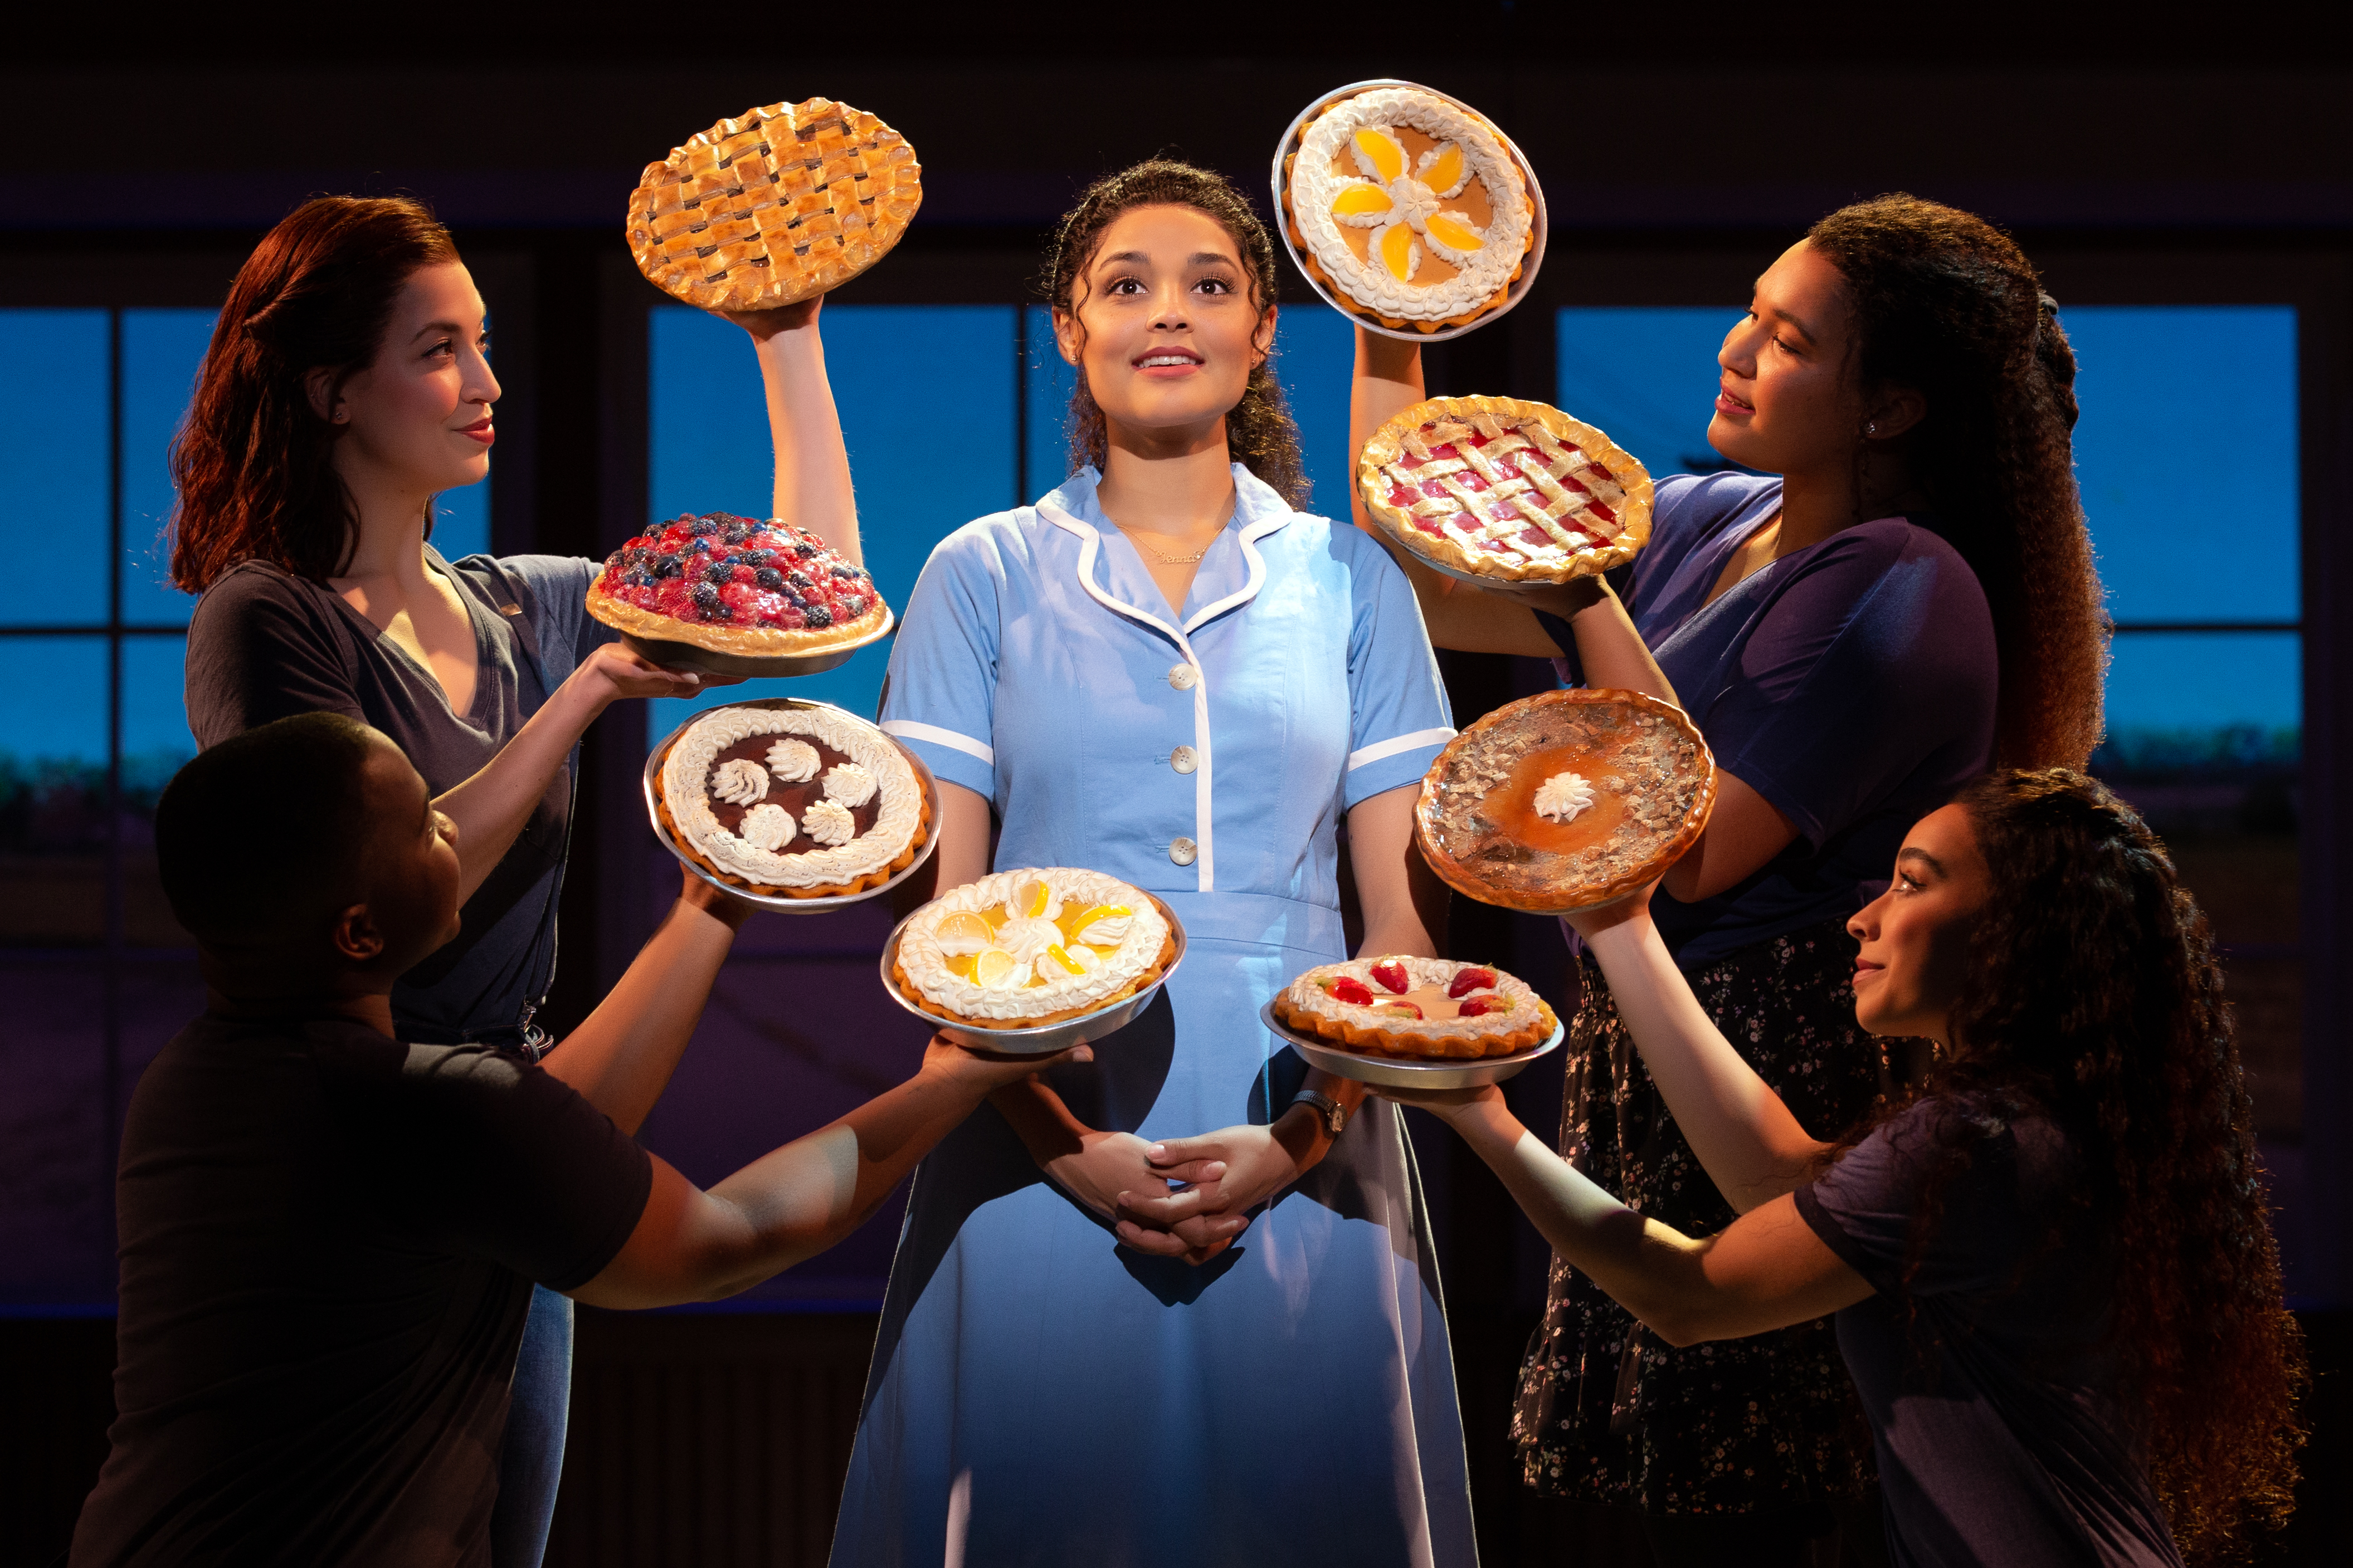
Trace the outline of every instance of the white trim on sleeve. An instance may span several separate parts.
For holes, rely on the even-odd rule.
[[[1453,738],[1458,731],[1451,728],[1440,727],[1413,732],[1372,744],[1350,753],[1345,760],[1344,771],[1352,772],[1361,767],[1419,747],[1442,743]]]
[[[993,749],[983,742],[945,729],[913,721],[892,720],[882,721],[879,727],[886,732],[905,739],[924,741],[945,746],[972,756],[993,767],[994,763]]]

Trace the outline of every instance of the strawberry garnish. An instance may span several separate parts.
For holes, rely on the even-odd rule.
[[[1339,1002],[1359,1005],[1370,1005],[1374,1000],[1372,993],[1362,982],[1347,975],[1319,981],[1320,987]]]
[[[1496,977],[1492,970],[1477,967],[1465,967],[1456,973],[1450,983],[1447,994],[1451,999],[1459,999],[1474,990],[1493,988],[1496,984]]]
[[[1458,1016],[1473,1017],[1509,1010],[1508,1001],[1500,997],[1489,997],[1472,996],[1461,1002],[1458,1008]]]
[[[1371,1004],[1377,1012],[1401,1014],[1419,1020],[1424,1016],[1419,1006],[1412,1002],[1390,998],[1382,998]]]
[[[1410,989],[1410,981],[1402,963],[1393,959],[1377,962],[1370,966],[1370,973],[1373,979],[1391,993],[1401,994]]]

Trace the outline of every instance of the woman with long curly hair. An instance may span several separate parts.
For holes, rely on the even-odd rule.
[[[1619,1204],[1521,1128],[1493,1089],[1409,1098],[1436,1110],[1488,1162],[1562,1256],[1671,1344],[1705,1344],[1767,1333],[1828,1311],[1871,1424],[1895,1563],[2154,1565],[2230,1559],[2284,1518],[2291,1502],[2304,1367],[2300,1331],[2284,1306],[2245,1088],[2208,923],[2154,834],[2104,786],[2068,769],[1990,773],[1913,826],[1895,859],[1890,889],[1855,916],[1857,1021],[1874,1035],[1927,1037],[1937,1057],[1918,1093],[1835,1144],[1814,1137],[1707,1017],[1641,898],[1575,918],[1655,1079],[1714,1183],[1741,1215],[1722,1233],[1699,1238]]]
[[[191,620],[186,665],[186,711],[201,746],[306,710],[335,711],[378,729],[400,745],[457,829],[464,909],[459,936],[399,978],[391,1003],[402,1040],[428,1045],[486,1044],[538,1053],[547,1038],[533,1019],[552,984],[578,747],[587,726],[617,699],[690,695],[731,680],[662,670],[624,647],[584,611],[596,561],[547,555],[443,557],[430,543],[435,495],[488,475],[501,386],[488,362],[486,310],[447,229],[409,198],[319,197],[274,226],[239,270],[216,326],[172,462],[178,492],[172,564],[176,584],[201,596]],[[776,506],[856,560],[859,537],[846,458],[818,345],[815,303],[736,318],[757,342],[778,447]],[[535,1293],[512,1386],[493,1544],[506,1568],[539,1561],[560,1468],[571,1363],[571,1302],[545,1289]]]
[[[1718,766],[1719,805],[1702,839],[1668,874],[1654,905],[1657,926],[1714,1019],[1809,1130],[1834,1138],[1895,1087],[1919,1046],[1868,1040],[1853,1025],[1849,917],[1870,898],[1907,825],[1992,763],[2082,765],[2100,731],[2102,603],[2071,467],[2074,362],[2051,300],[2019,247],[1978,217],[1908,196],[1889,196],[1834,212],[1767,268],[1724,342],[1709,438],[1732,470],[1659,480],[1653,534],[1620,599],[1599,581],[1523,595],[1485,594],[1409,563],[1434,640],[1443,647],[1558,657],[1573,682],[1643,690],[1682,704],[1707,738]],[[1556,1260],[1546,1320],[1530,1347],[1514,1424],[1527,1480],[1538,1489],[1637,1510],[1662,1563],[1805,1563],[1841,1524],[1870,1546],[1868,1457],[1826,1321],[1694,1352],[1662,1344],[1585,1278]],[[1560,1147],[1592,1178],[1678,1229],[1707,1235],[1733,1219],[1632,1047],[1600,972],[1581,959]],[[1413,348],[1361,333],[1355,419],[1360,436],[1422,395]]]
[[[1352,1562],[1464,1566],[1475,1561],[1461,1434],[1428,1223],[1395,1110],[1276,1050],[1256,1009],[1296,972],[1345,955],[1335,836],[1345,815],[1367,950],[1433,953],[1431,908],[1417,903],[1409,816],[1419,780],[1452,731],[1409,585],[1381,550],[1353,528],[1306,513],[1296,434],[1271,372],[1277,276],[1268,232],[1236,189],[1214,173],[1155,160],[1091,188],[1062,224],[1047,278],[1059,351],[1078,369],[1072,478],[1033,504],[969,522],[936,548],[909,601],[892,659],[881,725],[922,754],[942,781],[938,887],[965,885],[996,868],[1088,866],[1148,889],[1178,914],[1190,945],[1147,1011],[1095,1047],[1095,1060],[1001,1091],[921,1167],[892,1279],[831,1558],[839,1568],[906,1563],[1166,1564]]]

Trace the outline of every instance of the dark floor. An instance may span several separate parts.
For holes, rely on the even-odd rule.
[[[583,1310],[570,1447],[549,1564],[697,1568],[823,1563],[874,1327],[870,1315],[623,1315]],[[111,1320],[0,1320],[0,1568],[43,1568],[59,1559],[80,1500],[103,1458],[113,1326]],[[1459,1311],[1453,1324],[1483,1563],[1490,1568],[1639,1568],[1647,1561],[1628,1519],[1534,1497],[1519,1486],[1503,1433],[1525,1324]],[[2301,1506],[2291,1531],[2255,1559],[2259,1563],[2337,1568],[2353,1558],[2353,1311],[2306,1314],[2316,1379]]]

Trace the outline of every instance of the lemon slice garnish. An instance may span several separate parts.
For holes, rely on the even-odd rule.
[[[1414,268],[1412,251],[1415,237],[1410,226],[1399,222],[1381,231],[1377,240],[1377,247],[1383,264],[1399,282],[1409,280]]]
[[[994,938],[994,929],[987,920],[974,912],[959,911],[949,914],[941,921],[935,933],[941,942],[976,942],[987,944]]]
[[[945,961],[945,967],[952,973],[968,982],[974,979],[977,954],[948,957]]]
[[[1059,944],[1049,945],[1042,956],[1070,975],[1079,975],[1087,973],[1087,967],[1073,958],[1070,952]],[[1039,966],[1042,971],[1045,966],[1043,963]]]
[[[1394,205],[1388,194],[1376,185],[1361,184],[1345,188],[1335,200],[1331,210],[1335,216],[1344,217],[1387,212]]]
[[[997,987],[1020,966],[1015,955],[1001,949],[992,948],[980,952],[974,962],[973,980],[982,987]]]
[[[1463,155],[1459,144],[1450,143],[1438,152],[1435,158],[1417,176],[1434,192],[1443,192],[1451,188],[1462,175]]]
[[[1431,238],[1438,243],[1456,251],[1473,251],[1483,245],[1483,237],[1466,225],[1446,215],[1439,214],[1429,216],[1425,221],[1426,229]]]
[[[1023,885],[1017,894],[1018,912],[1022,918],[1036,919],[1044,915],[1050,902],[1052,891],[1041,879]]]
[[[1060,923],[1066,933],[1072,937],[1080,937],[1092,924],[1100,920],[1131,917],[1133,911],[1126,907],[1113,904],[1092,906],[1073,915],[1066,915]]]
[[[1404,150],[1398,142],[1376,130],[1366,128],[1354,132],[1354,143],[1376,172],[1377,179],[1386,184],[1396,179],[1405,170],[1406,161]]]

